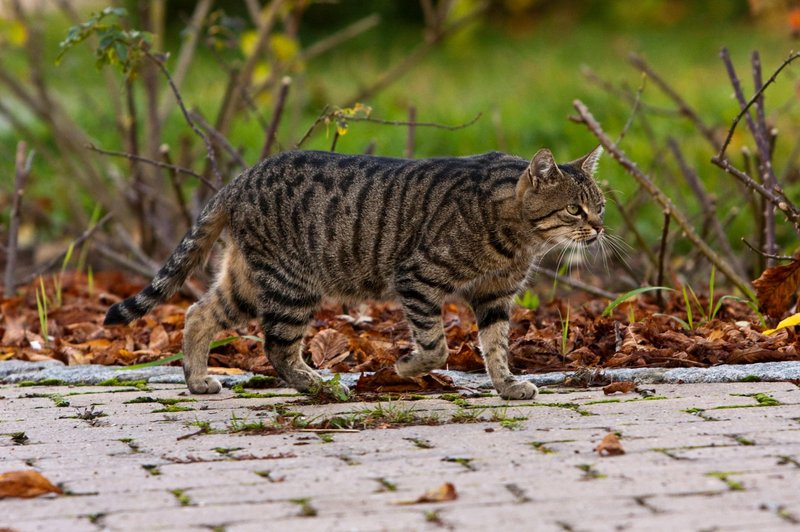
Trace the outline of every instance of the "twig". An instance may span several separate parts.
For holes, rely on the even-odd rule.
[[[401,121],[387,120],[370,117],[348,117],[347,120],[357,122],[368,122],[382,125],[416,127],[426,127],[442,129],[452,131],[466,128],[474,124],[482,117],[482,113],[479,112],[474,118],[464,123],[456,125],[448,125],[439,123],[431,122]]]
[[[405,157],[409,159],[413,158],[415,141],[416,110],[416,107],[412,106],[409,106],[408,113],[409,122],[408,129],[405,152]]]
[[[179,209],[187,227],[191,227],[193,223],[193,220],[188,208],[185,196],[181,187],[181,183],[178,177],[178,172],[170,168],[169,171],[170,181],[178,203]],[[160,149],[162,157],[166,164],[172,165],[172,163],[168,145],[164,144]]]
[[[629,55],[629,62],[636,68],[647,75],[678,107],[679,113],[687,118],[694,123],[703,136],[716,148],[719,144],[715,137],[713,130],[706,125],[700,117],[676,91],[658,74],[646,63],[644,59],[636,54],[633,53]]]
[[[784,261],[789,260],[794,261],[798,260],[797,258],[792,256],[782,255],[768,254],[754,246],[744,238],[741,238],[741,241],[749,248],[754,252],[763,257],[779,261]]]
[[[756,109],[754,137],[760,154],[762,174],[762,179],[766,187],[774,189],[778,184],[772,163],[772,157],[774,145],[767,130],[764,106],[764,95],[763,92],[756,101],[755,105]],[[767,254],[774,255],[777,249],[775,230],[775,209],[773,205],[764,201],[764,226],[765,250]],[[757,93],[761,88],[763,83],[762,79],[760,55],[757,51],[753,51],[751,58],[753,73],[754,89]],[[774,267],[774,261],[768,257],[766,267]]]
[[[185,37],[177,58],[176,64],[173,77],[176,87],[180,88],[191,64],[204,21],[213,3],[213,0],[200,0],[197,4],[191,18],[188,23],[184,31]],[[162,101],[159,110],[159,120],[162,124],[171,109],[172,101],[165,97]]]
[[[137,161],[157,166],[177,172],[190,175],[197,178],[209,187],[216,192],[218,188],[206,178],[190,169],[183,167],[154,160],[141,156],[129,153],[107,150],[97,147],[88,143],[85,147],[90,150],[106,155],[126,158]]]
[[[37,277],[43,274],[52,268],[62,263],[68,251],[69,248],[48,261],[39,266],[20,281],[21,285],[29,283]],[[105,215],[95,224],[89,227],[71,243],[72,248],[77,248],[85,241],[92,237],[97,230],[113,217],[113,213],[110,212]]]
[[[25,141],[19,141],[17,145],[15,165],[14,191],[9,219],[8,234],[8,242],[6,250],[6,264],[4,280],[4,292],[6,297],[12,297],[15,293],[16,288],[15,275],[16,262],[18,247],[18,233],[20,221],[21,203],[25,185],[30,172],[33,157],[35,152],[32,150],[26,159],[27,146]]]
[[[633,122],[641,103],[641,96],[645,88],[647,78],[647,74],[643,72],[641,77],[642,77],[641,83],[635,94],[635,96],[630,114],[626,122],[617,139],[616,144],[619,145],[622,141]]]
[[[157,270],[148,267],[132,260],[120,253],[101,243],[97,243],[94,247],[98,253],[107,259],[121,267],[131,272],[146,278],[152,278],[155,274]]]
[[[687,163],[682,153],[678,144],[673,137],[668,137],[667,141],[667,145],[677,162],[682,174],[700,203],[703,212],[707,215],[717,239],[724,253],[737,270],[740,275],[744,275],[742,268],[737,255],[733,252],[724,229],[717,216],[717,210],[715,204],[708,195],[697,174]]]
[[[742,108],[739,114],[734,118],[724,142],[722,144],[716,157],[715,158],[722,160],[725,152],[732,138],[737,125],[743,116],[748,115],[748,110],[764,92],[768,86],[774,82],[782,70],[792,62],[800,57],[800,52],[793,52],[783,62],[773,73],[770,77]]]
[[[795,230],[800,234],[800,210],[786,198],[782,191],[774,192],[766,188],[761,184],[752,179],[750,176],[733,166],[727,158],[720,158],[716,154],[710,161],[738,179],[748,188],[754,190],[782,211],[789,221],[795,226]]]
[[[374,13],[361,19],[333,34],[316,42],[308,47],[299,54],[299,60],[305,62],[326,52],[378,25],[381,19],[380,15]]]
[[[773,189],[777,185],[770,159],[770,150],[768,141],[766,137],[765,124],[762,130],[761,124],[748,112],[743,115],[748,127],[755,141],[758,152],[759,171],[763,185],[768,189]],[[763,204],[763,239],[765,250],[768,254],[774,253],[775,244],[774,207],[768,201]],[[735,95],[742,109],[746,109],[748,105],[742,88],[729,54],[727,48],[722,48],[720,55],[734,90]],[[753,59],[753,69],[754,83],[757,96],[751,101],[756,107],[756,114],[760,112],[763,119],[763,93],[761,83],[760,57],[754,52]]]
[[[218,167],[216,158],[213,147],[207,136],[199,129],[192,119],[184,103],[180,93],[163,61],[149,52],[146,52],[146,56],[157,65],[166,78],[186,121],[190,127],[203,141],[206,147],[207,155],[213,171],[217,179],[217,184],[222,185],[224,181]]]
[[[657,268],[658,260],[655,254],[640,232],[631,214],[620,199],[615,191],[606,187],[605,192],[615,205],[626,227],[633,235],[640,249],[644,252],[653,268]]]
[[[660,246],[658,272],[656,286],[663,286],[664,278],[664,273],[666,258],[667,244],[671,215],[669,210],[664,210],[664,220]],[[662,290],[658,289],[656,296],[659,307],[663,310],[664,306],[664,302]]]
[[[610,139],[585,105],[579,100],[575,100],[573,104],[586,126],[621,166],[640,183],[643,187],[665,210],[669,211],[685,235],[717,268],[724,275],[743,293],[750,297],[753,293],[749,286],[747,281],[740,276],[697,234],[694,228],[685,217],[674,205],[670,199],[654,184],[652,180],[639,169]]]
[[[456,32],[483,14],[489,8],[490,2],[482,2],[468,14],[463,16],[451,24],[445,27],[441,26],[450,3],[445,1],[440,4],[440,15],[436,17],[435,27],[427,27],[428,34],[425,40],[421,43],[402,60],[381,73],[373,83],[362,89],[353,98],[349,99],[346,107],[350,107],[357,102],[367,99],[394,82],[401,77],[423,58],[439,43],[447,36]]]
[[[260,159],[266,158],[270,153],[270,151],[276,139],[276,134],[278,126],[281,120],[283,111],[288,93],[292,80],[289,76],[285,76],[282,80],[270,123],[266,135],[265,142],[261,150]]]
[[[305,141],[310,137],[318,125],[326,119],[330,114],[330,106],[326,105],[318,116],[315,120],[307,130],[301,139],[296,143],[295,148],[300,148]]]
[[[563,276],[557,272],[542,266],[535,266],[533,270],[542,274],[551,279],[575,289],[581,290],[593,295],[613,300],[617,297],[617,294],[612,293],[602,289],[572,278]]]
[[[204,130],[213,138],[215,142],[218,142],[221,146],[234,160],[242,169],[247,168],[248,165],[241,155],[240,151],[233,147],[226,137],[205,120],[199,112],[193,110],[189,113],[198,124]]]

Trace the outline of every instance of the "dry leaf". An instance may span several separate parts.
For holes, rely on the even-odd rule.
[[[797,253],[793,261],[788,264],[767,269],[753,282],[761,308],[769,316],[777,319],[786,311],[792,298],[797,292],[800,285],[800,253]]]
[[[621,445],[620,441],[617,435],[613,433],[608,433],[601,441],[595,449],[601,456],[623,455],[625,452]]]
[[[317,333],[308,344],[308,348],[311,353],[313,361],[316,367],[322,368],[325,363],[344,353],[349,350],[349,340],[345,335],[334,329],[324,329]]]
[[[26,470],[24,471],[14,471],[0,474],[0,498],[9,497],[29,498],[38,496],[49,493],[63,494],[62,490],[58,487],[54,485],[46,478],[39,473],[33,470]]]
[[[415,500],[397,501],[394,504],[405,505],[451,501],[457,499],[458,495],[453,484],[448,481],[437,488],[426,492]]]
[[[452,391],[456,390],[453,380],[445,375],[433,373],[414,378],[400,377],[391,366],[379,370],[373,374],[362,373],[355,387],[355,391],[360,393],[367,392],[377,392],[381,393],[390,392],[398,393],[432,391]]]
[[[616,393],[630,393],[636,390],[636,384],[632,381],[619,381],[617,382],[613,382],[603,387],[603,391],[605,395],[610,395]]]

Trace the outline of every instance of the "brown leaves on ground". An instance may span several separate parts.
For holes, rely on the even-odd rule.
[[[415,500],[397,501],[394,504],[403,505],[408,505],[426,503],[435,503],[456,500],[458,497],[456,490],[453,484],[448,481],[437,488],[427,491]]]
[[[691,330],[684,330],[672,317],[687,319],[683,300],[676,291],[661,309],[644,296],[619,305],[611,317],[600,316],[608,302],[575,292],[568,303],[557,299],[543,304],[535,311],[517,307],[512,310],[510,337],[510,363],[517,373],[528,373],[621,367],[691,367],[800,359],[797,333],[791,327],[766,336],[761,333],[756,317],[744,303],[728,299],[723,302],[715,320],[702,321]],[[0,299],[0,359],[55,360],[72,365],[93,363],[127,365],[153,361],[181,351],[185,313],[191,301],[177,297],[127,326],[103,327],[102,320],[109,305],[138,291],[143,285],[130,283],[124,274],[108,272],[95,275],[92,293],[84,275],[67,273],[62,280],[62,302],[58,306],[52,276],[45,279],[49,304],[46,341],[37,315],[35,293],[39,280],[22,289],[19,297]],[[373,372],[393,366],[396,359],[412,351],[412,336],[399,305],[392,303],[370,303],[348,309],[327,301],[315,315],[306,334],[304,355],[314,366],[337,372]],[[484,371],[473,313],[464,305],[448,302],[441,311],[450,354],[445,368],[464,371]],[[254,321],[239,330],[222,332],[216,337],[242,336],[238,339],[211,351],[209,365],[275,375],[263,352],[258,323]],[[361,383],[362,388],[373,390],[434,391],[448,388],[449,383],[440,380],[442,375],[405,381],[388,371]],[[562,337],[562,320],[569,306],[570,316],[566,338]],[[700,302],[708,309],[708,300]],[[695,322],[700,314],[695,308]]]
[[[800,286],[800,252],[798,252],[791,263],[766,269],[759,278],[753,282],[762,311],[773,319],[779,319],[788,309],[791,301],[797,293]]]
[[[23,498],[31,498],[40,496],[49,493],[63,494],[62,489],[54,485],[46,478],[35,470],[24,470],[22,471],[13,471],[0,474],[0,498],[12,497]]]
[[[611,456],[625,454],[625,452],[621,444],[618,436],[614,433],[607,433],[594,450],[601,456]]]

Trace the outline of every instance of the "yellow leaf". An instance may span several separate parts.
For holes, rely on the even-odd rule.
[[[8,360],[9,359],[13,357],[15,353],[12,351],[13,352],[4,353],[0,353],[0,361]]]
[[[281,33],[276,33],[270,37],[270,49],[278,61],[284,62],[292,59],[298,54],[299,48],[297,41],[285,34]]]
[[[266,80],[269,76],[271,72],[271,67],[268,63],[264,62],[258,62],[255,67],[252,74],[252,80],[253,84],[258,85]]]
[[[239,45],[241,50],[245,56],[250,56],[254,51],[258,36],[257,32],[254,30],[244,31],[241,36]]]
[[[764,330],[762,334],[769,335],[781,329],[793,326],[800,325],[800,313],[797,313],[783,320],[778,324],[776,328],[772,329]]]
[[[339,136],[343,136],[347,134],[348,128],[347,123],[345,122],[337,122],[337,127],[336,125],[337,132]]]

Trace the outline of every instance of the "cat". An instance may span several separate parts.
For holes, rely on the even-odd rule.
[[[513,377],[508,364],[509,314],[515,294],[524,286],[530,268],[552,246],[588,246],[603,235],[604,196],[593,178],[602,149],[601,145],[582,158],[566,164],[557,165],[549,149],[540,149],[530,161],[497,152],[467,157],[447,157],[414,160],[313,151],[284,152],[263,160],[222,188],[208,203],[149,286],[136,295],[110,306],[104,325],[128,324],[177,292],[189,274],[201,265],[222,231],[228,229],[227,246],[212,287],[187,311],[184,335],[184,375],[189,390],[197,395],[218,393],[222,385],[206,371],[210,342],[220,330],[236,327],[255,317],[260,320],[265,337],[264,349],[277,374],[296,390],[307,391],[320,385],[322,379],[302,358],[301,342],[309,320],[324,296],[342,300],[393,299],[400,302],[414,337],[415,350],[397,359],[395,369],[400,376],[416,376],[444,366],[449,355],[440,311],[444,299],[455,295],[470,305],[476,315],[481,349],[489,376],[499,395],[506,399],[533,399],[539,391],[533,383]]]

